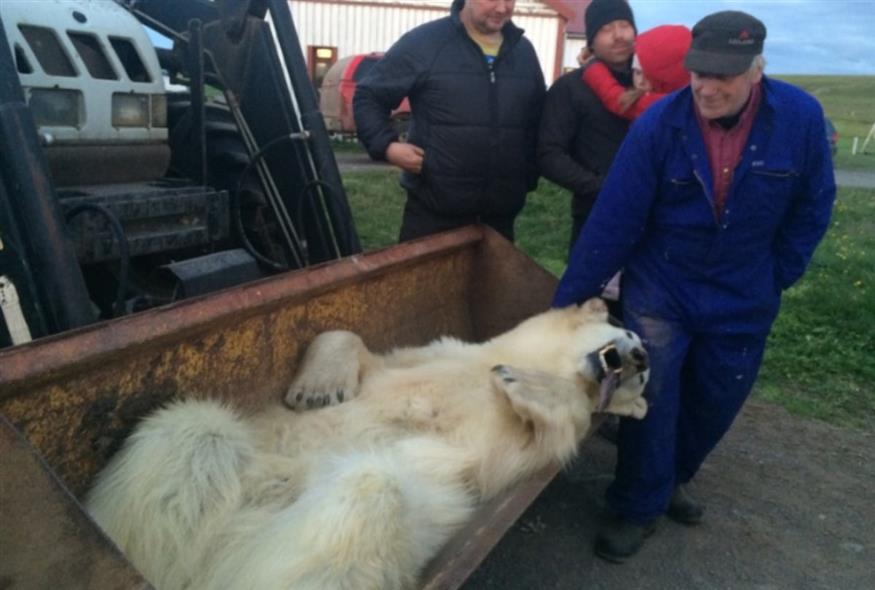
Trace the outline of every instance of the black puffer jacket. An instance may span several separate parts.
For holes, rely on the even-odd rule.
[[[599,192],[604,177],[608,171],[629,127],[628,121],[609,112],[582,78],[583,67],[567,73],[556,80],[547,94],[538,141],[538,161],[542,175],[563,187],[573,191],[572,212],[575,216],[587,216]],[[618,81],[625,86],[631,86],[631,75],[614,74]]]
[[[373,159],[384,159],[387,146],[398,139],[389,120],[390,112],[407,96],[411,102],[412,120],[407,141],[425,149],[425,155],[421,175],[402,173],[401,184],[428,208],[441,215],[514,215],[522,208],[526,193],[535,187],[537,180],[535,149],[538,122],[545,92],[544,78],[533,47],[519,28],[509,22],[503,29],[504,39],[499,53],[490,70],[479,46],[468,36],[459,18],[463,0],[455,0],[449,16],[418,26],[401,37],[357,87],[353,103],[358,136]]]

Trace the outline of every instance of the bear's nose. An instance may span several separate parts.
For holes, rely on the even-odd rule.
[[[635,367],[637,371],[642,372],[649,368],[649,358],[647,353],[645,349],[641,347],[634,347],[630,353],[632,358],[635,362]]]

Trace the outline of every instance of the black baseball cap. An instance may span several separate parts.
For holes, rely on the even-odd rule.
[[[722,11],[704,17],[692,28],[692,42],[684,62],[685,69],[693,72],[726,75],[737,75],[749,70],[754,57],[761,54],[766,36],[766,27],[760,20],[744,12],[738,11]]]

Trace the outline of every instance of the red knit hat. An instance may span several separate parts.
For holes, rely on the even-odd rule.
[[[635,44],[635,52],[641,65],[642,72],[651,84],[653,91],[665,93],[674,91],[688,84],[690,80],[689,72],[684,68],[684,58],[690,46],[692,37],[689,29],[682,25],[663,25],[651,29],[638,35]]]

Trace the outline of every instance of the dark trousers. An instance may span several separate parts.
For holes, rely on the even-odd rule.
[[[585,224],[594,206],[595,200],[594,196],[586,198],[576,195],[572,195],[572,225],[569,244],[568,257],[570,259],[572,251],[581,231]]]
[[[648,351],[651,365],[649,382],[644,393],[650,407],[644,420],[621,419],[618,435],[618,450],[614,481],[607,491],[607,505],[623,518],[641,524],[649,523],[665,512],[675,486],[689,481],[696,473],[705,459],[728,430],[751,390],[763,357],[766,334],[744,335],[691,332],[678,322],[641,315],[627,308],[623,310],[625,326],[640,335]]]
[[[587,215],[572,215],[572,224],[567,259],[571,259],[571,254],[582,229],[585,223]]]
[[[510,241],[514,242],[514,222],[515,216],[486,216],[480,215],[458,216],[442,216],[425,207],[420,201],[409,193],[405,205],[399,239],[399,243],[472,224],[483,223],[493,228]]]

